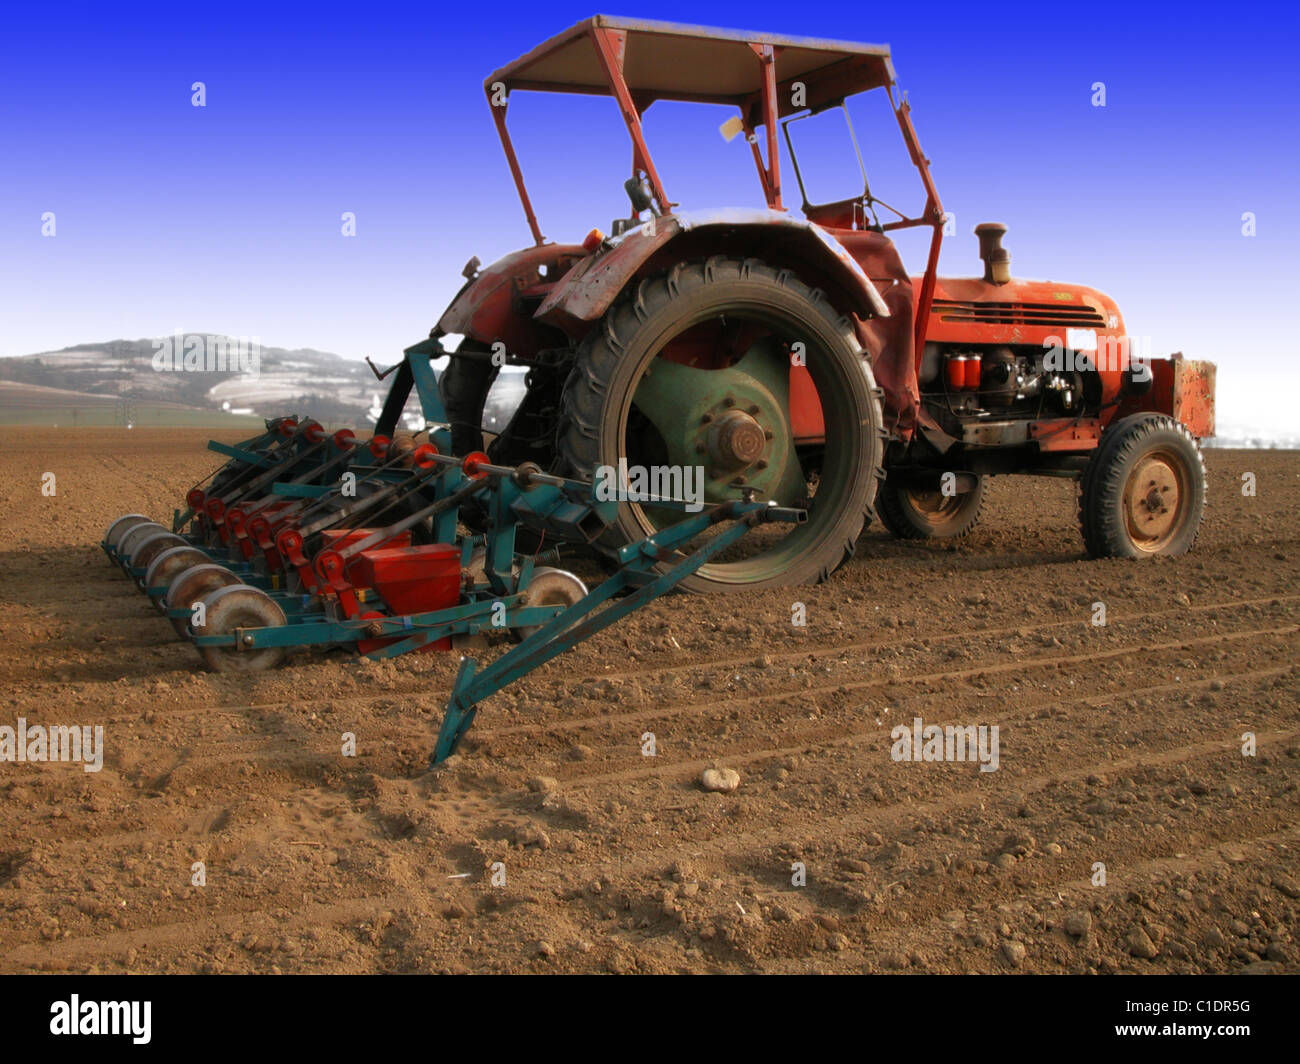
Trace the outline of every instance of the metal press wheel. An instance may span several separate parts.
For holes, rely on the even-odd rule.
[[[286,617],[281,607],[264,592],[250,586],[237,583],[219,588],[203,598],[205,623],[192,629],[195,636],[232,634],[240,629],[278,627],[286,624]],[[283,660],[286,648],[277,646],[243,650],[233,646],[202,646],[197,648],[207,668],[217,672],[251,672],[273,668]]]

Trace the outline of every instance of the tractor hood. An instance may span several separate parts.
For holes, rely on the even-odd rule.
[[[1001,285],[981,278],[942,278],[937,278],[925,334],[927,342],[1041,345],[1054,335],[1063,346],[1087,350],[1100,338],[1124,336],[1124,323],[1118,307],[1108,295],[1087,286],[1012,278]],[[912,280],[919,287],[921,277]]]

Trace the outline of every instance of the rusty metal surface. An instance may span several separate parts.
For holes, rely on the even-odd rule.
[[[1201,439],[1215,435],[1215,389],[1217,368],[1215,363],[1202,360],[1186,360],[1179,353],[1169,357],[1148,360],[1153,379],[1151,389],[1143,396],[1125,396],[1119,407],[1118,418],[1135,412],[1150,411],[1168,414],[1183,424],[1194,437]]]
[[[1096,289],[1075,284],[1014,279],[1003,285],[992,284],[980,278],[937,278],[925,339],[929,342],[952,343],[975,343],[1041,346],[1052,334],[1066,340],[1063,330],[1074,326],[1095,331],[1099,340],[1109,336],[1116,339],[1124,336],[1124,322],[1117,305],[1111,298]],[[963,313],[960,304],[970,304],[985,309],[986,320],[981,321],[979,313]],[[1029,312],[1016,313],[1016,305],[1031,307]],[[1000,322],[995,311],[1005,308]]]
[[[1197,439],[1215,436],[1215,392],[1217,369],[1216,363],[1203,360],[1186,360],[1181,358],[1173,362],[1173,414]]]
[[[920,410],[920,399],[913,347],[915,304],[916,292],[895,245],[884,235],[867,231],[841,232],[834,234],[868,275],[889,308],[890,316],[855,320],[859,341],[870,354],[877,384],[884,393],[883,411],[886,429],[904,439],[909,439],[915,430]]]
[[[683,212],[657,220],[653,227],[643,225],[609,242],[613,246],[579,270],[572,271],[550,293],[536,312],[539,321],[592,322],[602,316],[626,284],[657,251],[682,234],[709,227],[730,228],[771,227],[802,236],[808,249],[844,276],[846,287],[856,293],[861,316],[889,317],[891,310],[865,272],[841,242],[821,227],[784,213],[756,208],[734,208],[719,210]]]
[[[1029,440],[1029,423],[1023,419],[1011,420],[970,422],[962,426],[962,441],[970,445],[994,447],[1021,444]]]
[[[610,242],[613,246],[597,255],[580,263],[556,285],[540,305],[536,313],[538,320],[554,323],[567,328],[595,321],[608,309],[624,286],[648,258],[681,232],[681,215],[655,223],[653,229],[643,225]]]
[[[1029,438],[1037,443],[1041,452],[1053,452],[1057,451],[1076,452],[1095,448],[1099,442],[1101,431],[1101,422],[1098,417],[1085,418],[1063,418],[1036,420],[1029,423]]]
[[[1080,452],[1095,448],[1100,438],[1101,422],[1099,418],[1071,418],[1067,417],[1031,420],[1020,418],[995,421],[968,422],[962,429],[962,438],[968,445],[984,447],[1003,447],[1035,442],[1041,452]]]
[[[518,296],[523,290],[534,289],[542,282],[541,267],[547,267],[548,279],[553,282],[563,271],[587,254],[580,246],[547,244],[511,253],[482,270],[466,285],[439,319],[438,328],[444,333],[465,335],[486,344],[504,342],[509,353],[526,357],[536,353],[539,335],[530,309],[519,305]]]
[[[590,40],[603,31],[621,34],[626,38],[625,76],[628,90],[646,105],[656,99],[722,103],[745,107],[760,99],[765,73],[755,60],[751,45],[781,49],[781,84],[800,79],[808,87],[809,103],[815,106],[828,94],[841,96],[886,84],[894,80],[888,46],[596,15],[573,26],[490,74],[484,85],[503,84],[507,89],[611,95],[610,87]]]

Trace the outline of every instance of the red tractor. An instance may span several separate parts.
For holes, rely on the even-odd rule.
[[[969,279],[936,276],[946,218],[886,47],[596,16],[574,26],[488,76],[484,88],[535,244],[483,268],[472,258],[464,285],[431,333],[430,346],[461,335],[439,383],[457,455],[481,448],[484,399],[502,364],[528,366],[527,393],[488,451],[496,463],[532,462],[566,475],[590,478],[603,469],[696,469],[706,503],[746,495],[808,510],[806,523],[750,537],[746,551],[723,554],[683,584],[700,592],[820,581],[848,558],[873,515],[901,538],[959,537],[977,520],[988,475],[1019,474],[1076,478],[1084,543],[1090,556],[1135,558],[1188,551],[1201,521],[1207,485],[1197,440],[1213,434],[1213,364],[1144,356],[1131,349],[1120,311],[1110,298],[1091,287],[1012,279],[1001,225],[976,226],[983,274]],[[574,245],[548,242],[534,211],[505,121],[512,94],[530,91],[612,95],[631,136],[630,216]],[[861,191],[833,202],[811,203],[796,147],[799,121],[845,108],[847,97],[884,93],[925,199],[914,218],[873,196],[862,165]],[[669,199],[643,134],[642,115],[658,100],[717,104],[737,110],[722,129],[749,142],[764,206],[684,211]],[[646,498],[624,502],[599,543],[610,552],[676,519]],[[925,273],[909,275],[890,234],[930,229]],[[779,127],[802,195],[799,217],[785,205]]]

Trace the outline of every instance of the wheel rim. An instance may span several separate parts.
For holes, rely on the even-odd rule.
[[[157,522],[147,521],[131,527],[119,540],[116,549],[119,558],[130,564],[131,558],[138,546],[147,538],[156,534],[169,531]]]
[[[188,545],[185,540],[174,533],[163,531],[144,538],[137,543],[130,557],[130,564],[132,568],[143,568],[147,571],[153,560],[165,550]]]
[[[1188,496],[1188,473],[1183,462],[1170,451],[1156,450],[1140,458],[1126,481],[1123,497],[1123,509],[1126,527],[1130,539],[1136,548],[1147,553],[1156,553],[1163,549],[1181,530],[1185,515],[1183,502]]]
[[[144,587],[169,587],[174,578],[183,572],[196,566],[208,563],[210,559],[205,553],[191,546],[176,546],[159,554],[148,567],[144,580]],[[167,607],[164,595],[155,600],[158,608],[165,611]]]
[[[105,541],[110,548],[116,549],[123,536],[132,528],[139,524],[154,523],[147,516],[138,514],[128,514],[118,518],[110,525],[105,534]]]
[[[959,494],[947,495],[935,490],[906,489],[904,495],[919,520],[935,530],[940,530],[960,519],[968,502],[968,496]]]
[[[195,634],[203,636],[232,634],[238,629],[276,627],[286,624],[286,617],[282,610],[265,592],[247,585],[235,584],[217,589],[204,598],[205,624],[195,629]],[[245,672],[266,670],[279,664],[285,652],[283,647],[266,647],[250,650],[241,650],[233,646],[203,646],[198,648],[202,659],[215,672]]]
[[[166,609],[183,608],[191,612],[194,605],[219,588],[241,584],[241,579],[220,564],[204,563],[185,570],[174,577],[169,586],[165,599]],[[189,630],[189,617],[172,617],[171,621],[178,634],[187,637]]]
[[[572,606],[587,596],[588,590],[583,581],[574,574],[567,571],[549,567],[538,567],[533,573],[526,591],[525,606]],[[526,639],[540,629],[541,625],[516,627],[512,632],[518,640]]]
[[[740,499],[739,483],[756,488],[756,498],[809,509],[809,521],[798,526],[767,526],[747,536],[744,543],[728,552],[728,560],[701,566],[699,577],[738,586],[781,576],[834,523],[850,491],[853,465],[847,442],[862,430],[843,380],[836,381],[835,357],[813,340],[814,329],[798,329],[825,422],[825,444],[797,446],[790,417],[790,333],[798,323],[758,306],[741,309],[706,308],[652,345],[637,371],[637,384],[618,406],[616,430],[629,466],[704,467],[704,504]],[[644,536],[684,518],[682,512],[632,502],[624,504]]]

